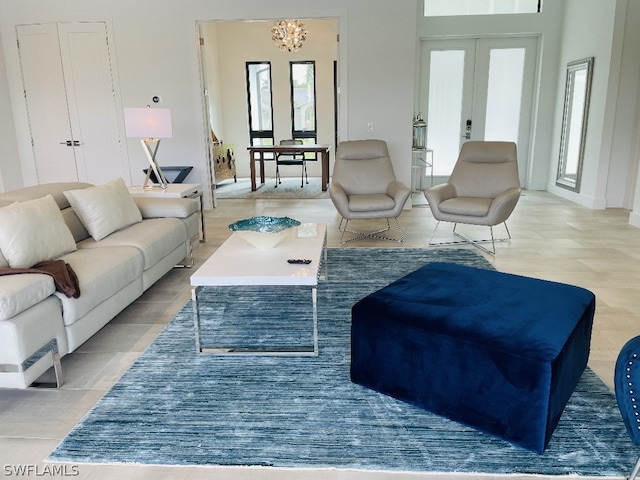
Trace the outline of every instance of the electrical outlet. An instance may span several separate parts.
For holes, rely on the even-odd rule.
[[[374,131],[374,123],[372,122],[368,122],[367,127],[367,131],[370,133]]]

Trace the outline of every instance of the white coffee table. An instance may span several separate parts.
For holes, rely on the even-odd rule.
[[[295,355],[318,356],[317,288],[321,268],[324,267],[324,277],[327,278],[326,243],[327,232],[325,224],[304,224],[299,236],[298,227],[290,228],[291,232],[276,247],[269,249],[258,249],[241,238],[237,232],[232,234],[191,277],[193,311],[197,352],[213,354],[240,355],[255,354],[270,355]],[[311,290],[313,315],[313,346],[296,348],[271,346],[267,347],[253,346],[226,348],[222,346],[203,346],[201,342],[201,325],[208,320],[201,317],[199,305],[199,295],[203,288],[224,287],[231,286],[255,286],[259,294],[260,287],[279,286],[308,286]],[[288,263],[287,259],[308,259],[312,262],[306,265]]]

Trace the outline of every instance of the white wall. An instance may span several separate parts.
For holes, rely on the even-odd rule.
[[[606,186],[610,163],[611,131],[614,119],[611,102],[617,97],[616,79],[619,75],[619,59],[613,58],[614,62],[612,66],[612,44],[614,36],[615,14],[612,2],[603,2],[599,0],[566,0],[566,9],[560,45],[560,66],[557,77],[557,86],[558,94],[553,125],[552,160],[550,164],[548,190],[563,197],[592,208],[606,208]],[[566,79],[566,63],[588,57],[594,57],[594,66],[580,192],[573,192],[556,186],[555,181],[563,111],[563,95]]]
[[[628,175],[627,180],[628,190],[632,195],[632,210],[629,221],[632,226],[640,227],[640,193],[637,188],[640,184],[640,172],[638,166],[640,159],[640,96],[637,89],[640,85],[640,51],[637,47],[640,42],[640,30],[636,27],[640,21],[640,2],[632,1],[628,3],[625,42],[625,48],[623,52],[623,71],[629,72],[626,77],[625,85],[636,93],[635,102],[629,102],[628,108],[633,110],[634,114],[629,120],[631,123],[635,142],[630,151],[631,158],[635,165],[635,174]]]
[[[619,2],[616,23],[614,30],[615,34],[613,51],[622,57],[614,63],[620,63],[619,78],[617,85],[617,98],[612,101],[612,106],[615,110],[615,116],[611,131],[610,167],[607,179],[606,190],[607,207],[617,207],[630,208],[633,204],[638,166],[638,159],[635,151],[636,147],[636,134],[638,127],[638,86],[640,79],[640,51],[637,47],[640,43],[640,29],[636,28],[640,21],[640,2],[634,0],[628,2]],[[626,12],[623,10],[626,3]]]
[[[203,43],[202,47],[203,53],[204,80],[207,91],[209,111],[209,118],[211,129],[215,134],[219,141],[223,141],[226,137],[223,114],[222,104],[223,94],[222,96],[221,75],[223,72],[220,63],[219,54],[219,50],[217,46],[217,26],[221,23],[217,22],[208,22],[200,25],[199,29]]]
[[[159,155],[160,162],[195,165],[192,179],[206,183],[206,163],[209,133],[205,130],[196,33],[197,21],[228,21],[288,18],[338,18],[341,42],[339,49],[341,95],[339,109],[340,139],[351,139],[379,137],[387,139],[398,179],[410,183],[412,97],[415,67],[415,30],[416,0],[393,2],[381,0],[299,0],[293,4],[288,0],[245,0],[184,0],[177,2],[159,2],[155,0],[104,0],[98,3],[79,0],[52,1],[46,0],[3,0],[0,4],[0,24],[10,95],[21,162],[29,162],[29,139],[24,102],[21,94],[19,63],[15,38],[15,24],[72,21],[106,21],[115,53],[122,106],[144,106],[156,94],[163,98],[162,106],[173,110],[173,138],[163,140]],[[145,166],[146,160],[137,140],[126,140],[131,172],[136,172]],[[375,132],[367,132],[368,122],[374,122]],[[24,183],[33,183],[33,179],[25,178]]]
[[[20,163],[10,100],[4,59],[2,53],[2,40],[0,37],[0,107],[0,148],[0,192],[20,187],[22,184],[22,177]]]

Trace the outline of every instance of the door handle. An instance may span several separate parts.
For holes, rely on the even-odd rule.
[[[71,146],[73,145],[71,140],[67,140],[67,141],[60,142],[61,145]]]
[[[461,136],[469,141],[471,138],[472,121],[471,119],[467,119],[466,121],[465,134]]]

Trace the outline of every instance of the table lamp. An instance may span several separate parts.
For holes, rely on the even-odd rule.
[[[172,133],[171,110],[164,108],[148,108],[124,108],[124,114],[126,135],[130,138],[141,138],[141,144],[150,164],[143,186],[143,188],[150,188],[149,183],[151,172],[153,171],[160,187],[166,190],[168,183],[157,161],[156,157],[161,138],[172,138]]]

